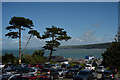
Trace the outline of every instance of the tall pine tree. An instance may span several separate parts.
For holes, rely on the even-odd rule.
[[[33,25],[33,24],[32,20],[22,17],[12,17],[9,23],[11,25],[9,26],[8,26],[5,28],[11,32],[9,32],[4,36],[8,36],[8,37],[13,39],[18,38],[19,38],[19,65],[21,62],[21,34],[22,30],[23,30],[27,29],[25,28],[32,29]],[[12,30],[13,30],[13,31],[12,32]]]

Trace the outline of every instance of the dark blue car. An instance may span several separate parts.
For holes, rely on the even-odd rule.
[[[73,80],[93,80],[94,78],[93,73],[92,75],[92,70],[88,69],[84,69],[84,70],[79,71],[77,75],[73,76]]]

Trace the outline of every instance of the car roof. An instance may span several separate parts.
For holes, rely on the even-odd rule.
[[[60,69],[67,69],[65,68],[57,68]]]
[[[93,71],[90,69],[83,69],[85,70],[80,70],[83,71]]]
[[[103,71],[105,72],[112,73],[112,71]]]
[[[105,67],[103,66],[97,66],[100,67]]]
[[[23,75],[18,77],[30,78],[42,77],[46,77],[49,78],[46,76],[37,76],[27,75]]]

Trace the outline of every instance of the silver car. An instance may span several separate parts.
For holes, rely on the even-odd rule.
[[[58,68],[59,77],[60,76],[65,76],[67,71],[69,71],[65,68]]]

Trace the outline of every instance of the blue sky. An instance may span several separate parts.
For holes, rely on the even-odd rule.
[[[118,24],[118,9],[117,2],[57,2],[17,2],[3,2],[2,5],[2,41],[3,49],[9,49],[18,48],[18,39],[13,39],[15,40],[9,39],[4,35],[9,31],[5,30],[5,27],[9,26],[9,22],[11,18],[12,17],[16,16],[19,17],[23,17],[28,18],[32,20],[34,25],[34,29],[36,29],[40,32],[41,36],[45,30],[46,27],[51,27],[52,25],[63,28],[68,32],[68,35],[72,37],[72,39],[66,42],[64,41],[63,40],[61,45],[76,45],[91,44],[98,43],[111,42],[113,41],[116,34],[117,34]],[[35,37],[32,37],[28,46],[28,48],[37,47],[41,47],[45,44],[44,41],[45,40],[40,40]],[[24,47],[26,43],[29,36],[27,33],[28,30],[22,32],[22,47]]]

